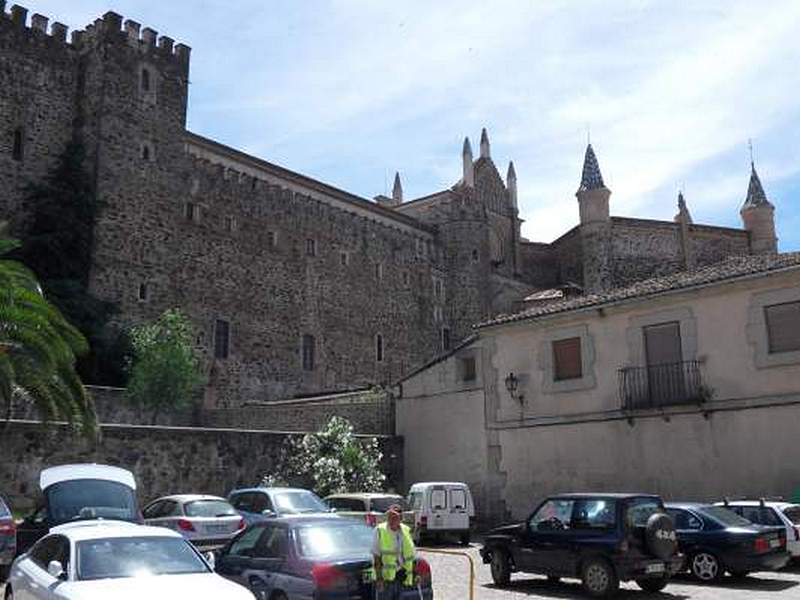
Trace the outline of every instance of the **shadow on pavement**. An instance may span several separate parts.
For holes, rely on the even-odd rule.
[[[749,575],[745,577],[737,578],[729,576],[724,577],[721,581],[712,583],[704,583],[697,580],[688,575],[682,574],[674,577],[674,581],[682,584],[693,585],[700,587],[739,590],[774,592],[780,592],[800,585],[797,581],[773,578],[768,573],[760,573],[753,575]]]
[[[479,587],[489,589],[511,591],[522,594],[537,595],[543,595],[550,598],[579,599],[584,600],[588,597],[582,589],[580,583],[571,580],[554,583],[549,582],[545,579],[531,578],[529,579],[514,579],[508,585],[501,588],[493,584],[485,584]],[[671,593],[668,586],[664,591],[657,593],[647,593],[639,589],[621,589],[615,598],[621,598],[663,600],[687,600],[691,597],[680,593]]]

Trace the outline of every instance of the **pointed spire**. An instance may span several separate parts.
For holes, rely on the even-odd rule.
[[[591,190],[605,188],[599,165],[591,144],[588,144],[586,149],[580,186],[578,192]]]
[[[767,198],[757,173],[754,166],[754,163],[751,159],[751,173],[746,200],[742,208],[744,209],[765,206],[774,208]]]
[[[483,128],[482,130],[480,142],[480,158],[490,158],[490,144],[486,128]]]
[[[400,179],[399,172],[396,172],[392,192],[392,198],[396,204],[402,203],[403,199],[403,192],[402,185]]]
[[[688,224],[692,224],[693,222],[683,195],[682,191],[679,191],[678,196],[678,207],[679,211],[675,218],[675,222],[682,222]]]
[[[509,194],[511,200],[514,207],[517,208],[517,178],[513,163],[514,162],[510,160],[507,173],[507,187]]]
[[[468,137],[465,137],[462,152],[463,174],[462,179],[465,185],[469,187],[474,187],[474,171],[473,156],[470,141]]]

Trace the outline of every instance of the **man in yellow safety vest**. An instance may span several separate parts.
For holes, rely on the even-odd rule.
[[[387,512],[387,520],[375,527],[374,537],[372,550],[377,596],[380,600],[394,600],[399,598],[403,586],[411,587],[414,583],[414,569],[415,549],[409,527],[401,522],[402,510],[399,505],[392,505]]]

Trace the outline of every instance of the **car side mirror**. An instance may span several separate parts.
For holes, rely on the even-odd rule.
[[[214,553],[209,551],[203,554],[205,560],[211,570],[215,570],[216,562],[216,558]]]
[[[276,514],[273,510],[269,509],[264,509],[261,514],[266,517],[274,517],[277,515]]]
[[[329,512],[334,513],[338,512],[337,511],[337,508],[331,507],[329,508]]]
[[[57,579],[61,579],[64,578],[65,574],[63,567],[60,561],[53,560],[48,563],[47,570],[48,574]]]

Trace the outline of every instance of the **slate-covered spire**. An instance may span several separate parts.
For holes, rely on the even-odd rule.
[[[605,188],[598,162],[590,142],[586,149],[582,174],[579,192],[597,189]]]
[[[472,150],[469,137],[465,137],[462,152],[463,174],[462,178],[465,185],[469,187],[474,187],[474,167]]]
[[[401,182],[399,172],[396,172],[392,192],[392,198],[395,203],[398,204],[402,203],[403,199],[403,191]]]
[[[490,158],[490,144],[486,128],[483,128],[481,133],[480,146],[480,158]]]
[[[751,160],[751,173],[746,200],[742,208],[750,208],[762,206],[774,207],[767,198],[757,173],[754,166],[754,164]]]

